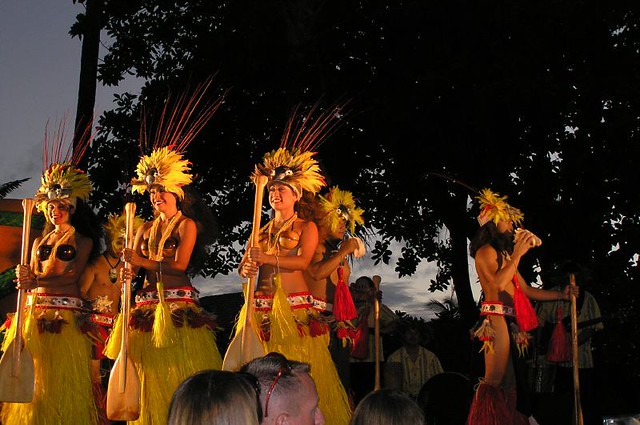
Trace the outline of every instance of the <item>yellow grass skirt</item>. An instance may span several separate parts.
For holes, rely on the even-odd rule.
[[[80,309],[66,308],[55,308],[41,305],[36,302],[35,306],[25,308],[25,317],[23,335],[26,345],[34,358],[35,387],[34,400],[30,403],[3,403],[0,417],[2,425],[56,425],[97,424],[97,415],[90,374],[90,363],[92,351],[92,344],[89,338],[80,331],[78,327],[84,314]],[[15,337],[17,321],[13,320],[2,346],[3,352]],[[80,300],[72,297],[49,296],[41,298],[53,299]],[[32,305],[35,295],[29,295],[29,301]]]
[[[129,423],[154,425],[166,423],[171,399],[175,390],[185,379],[202,370],[221,369],[222,360],[216,344],[215,334],[209,325],[197,318],[206,314],[194,300],[178,300],[167,297],[165,308],[169,308],[172,320],[164,320],[163,326],[166,333],[172,336],[160,344],[154,332],[157,328],[160,306],[158,302],[136,302],[136,307],[131,310],[128,354],[135,365],[141,382],[141,411],[139,419]],[[119,315],[105,350],[105,356],[115,359],[119,353],[122,319]]]
[[[287,296],[280,285],[276,285],[276,292],[273,297],[256,297],[254,305],[254,323],[259,324],[259,333],[267,352],[279,352],[288,359],[311,364],[311,375],[316,385],[320,399],[319,406],[325,417],[327,425],[345,425],[349,423],[351,415],[351,410],[348,397],[340,379],[328,349],[329,339],[329,332],[316,336],[311,336],[310,323],[314,318],[315,311],[312,307],[312,296],[307,293],[298,293]],[[239,316],[241,321],[237,324],[236,331],[240,331],[244,327],[244,306]]]

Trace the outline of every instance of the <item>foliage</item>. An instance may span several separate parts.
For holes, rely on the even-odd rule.
[[[211,276],[234,269],[247,236],[252,197],[248,176],[263,153],[276,147],[289,113],[297,104],[327,106],[341,99],[351,99],[342,127],[318,151],[330,182],[353,192],[366,212],[365,221],[381,235],[371,252],[376,263],[391,261],[390,241],[403,241],[396,269],[400,277],[413,274],[420,260],[438,261],[439,274],[424,290],[439,291],[454,285],[463,317],[472,320],[475,309],[470,290],[467,241],[476,231],[473,192],[427,173],[448,174],[479,188],[491,187],[525,212],[525,224],[542,238],[544,245],[527,256],[521,264],[522,272],[531,282],[553,264],[568,259],[592,266],[598,281],[593,291],[610,323],[635,323],[640,319],[637,259],[640,242],[640,201],[635,184],[640,151],[639,133],[639,3],[624,1],[610,7],[600,2],[474,2],[459,0],[444,2],[406,1],[395,2],[249,1],[151,1],[107,2],[104,28],[112,40],[98,73],[103,84],[114,85],[130,74],[146,81],[139,96],[125,94],[116,98],[116,107],[99,118],[103,131],[91,154],[91,174],[99,189],[93,200],[103,214],[121,207],[125,189],[136,162],[140,107],[160,104],[169,93],[214,74],[221,90],[231,89],[223,107],[187,153],[199,178],[196,185],[210,203],[222,231],[205,270]],[[634,327],[616,339],[618,353],[629,353],[640,338]],[[640,375],[637,363],[629,363],[630,373]]]

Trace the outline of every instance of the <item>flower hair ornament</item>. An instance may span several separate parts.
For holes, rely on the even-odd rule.
[[[356,225],[364,225],[364,220],[362,217],[364,210],[356,206],[354,198],[351,192],[342,190],[337,186],[333,186],[326,196],[319,196],[320,203],[323,213],[325,213],[325,219],[331,231],[335,233],[341,220],[345,220],[347,224],[347,228],[352,235],[354,234]]]
[[[41,184],[35,195],[37,210],[46,214],[48,203],[55,200],[64,202],[75,207],[78,199],[87,201],[92,189],[91,183],[85,172],[78,168],[78,164],[84,155],[92,139],[90,128],[86,129],[80,138],[80,141],[74,149],[72,142],[66,139],[66,127],[65,120],[62,120],[54,132],[50,132],[47,122],[43,144],[43,172],[41,178]]]
[[[492,220],[496,225],[501,221],[511,222],[516,225],[520,225],[525,215],[518,209],[513,207],[506,202],[508,196],[501,196],[497,193],[492,192],[490,189],[482,189],[476,198],[479,203],[480,209],[480,213],[477,218],[479,224],[482,226]]]
[[[267,176],[269,185],[278,182],[289,186],[299,198],[305,190],[312,194],[316,194],[326,183],[318,162],[314,157],[314,151],[337,127],[342,122],[341,106],[332,107],[323,113],[317,114],[317,103],[306,115],[298,114],[296,109],[291,116],[282,137],[279,148],[264,155],[262,164],[257,164],[251,178],[255,182],[259,176]]]
[[[149,190],[151,186],[162,186],[164,190],[175,194],[180,200],[184,199],[184,192],[182,187],[191,183],[193,179],[191,172],[191,164],[183,155],[188,146],[204,127],[217,110],[224,99],[224,95],[215,100],[210,100],[205,96],[213,80],[209,79],[198,86],[190,94],[184,93],[174,102],[170,98],[166,102],[154,131],[150,132],[147,127],[146,113],[143,117],[140,134],[140,144],[142,152],[149,151],[148,147],[152,146],[151,152],[141,157],[136,169],[136,177],[131,180],[132,193],[143,193]],[[149,142],[153,138],[153,145]]]

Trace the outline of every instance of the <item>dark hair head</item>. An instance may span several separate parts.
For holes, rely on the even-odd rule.
[[[194,220],[197,230],[197,239],[189,263],[188,274],[192,276],[198,273],[204,266],[207,253],[205,248],[216,240],[218,233],[218,226],[214,216],[211,210],[198,192],[191,186],[183,186],[184,195],[184,199],[177,202],[177,206],[182,212],[186,216]]]
[[[76,232],[91,239],[93,243],[91,252],[89,256],[89,262],[91,262],[100,255],[102,249],[101,244],[101,240],[103,236],[103,229],[96,214],[90,206],[82,200],[78,199],[75,207],[70,210],[70,224],[74,227]],[[53,230],[54,226],[48,219],[43,230],[43,235]]]
[[[232,425],[239,424],[258,425],[262,419],[261,407],[259,401],[257,383],[252,376],[234,372],[207,370],[195,374],[188,378],[180,384],[174,393],[170,404],[168,416],[168,425],[205,425],[209,424]]]
[[[367,292],[374,289],[375,287],[373,280],[370,277],[366,276],[362,276],[358,278],[357,278],[355,282],[351,285],[352,289],[357,292]]]
[[[506,252],[511,253],[513,250],[513,239],[512,234],[504,234],[499,231],[496,224],[492,221],[489,221],[479,229],[475,237],[471,240],[469,249],[471,257],[475,258],[476,252],[483,246],[489,244],[498,252]]]
[[[395,390],[383,389],[370,393],[364,397],[357,406],[351,419],[350,425],[424,425],[425,423],[423,414],[419,406],[405,394]]]

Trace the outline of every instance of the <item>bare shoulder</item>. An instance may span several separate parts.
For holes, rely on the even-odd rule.
[[[86,247],[91,247],[93,244],[93,240],[90,238],[82,234],[78,233],[75,234],[76,245]]]
[[[196,224],[194,220],[188,217],[184,216],[183,215],[184,218],[180,221],[179,226],[179,228],[185,229],[196,228]]]
[[[316,225],[313,221],[309,220],[305,220],[299,219],[297,220],[296,221],[295,226],[300,228],[299,229],[303,232],[308,231],[317,233],[317,227]]]
[[[497,252],[490,244],[485,244],[477,250],[475,257],[476,258],[476,262],[480,260],[485,262],[488,261],[495,261],[497,257]]]

